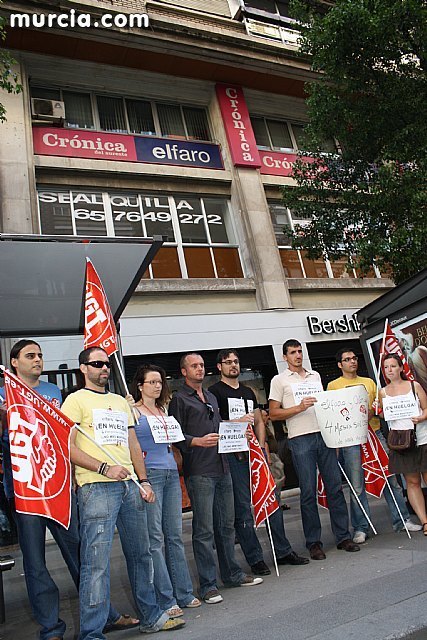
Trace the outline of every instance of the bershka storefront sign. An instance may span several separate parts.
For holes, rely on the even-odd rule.
[[[320,320],[318,316],[311,315],[306,317],[307,322],[310,334],[313,335],[341,333],[357,333],[361,331],[361,326],[355,317],[348,317],[345,313],[340,319],[332,319]]]
[[[136,162],[167,165],[188,166],[215,169],[223,169],[220,145],[179,140],[94,132],[89,131],[39,127],[33,127],[33,145],[35,154],[44,155]]]
[[[242,88],[240,86],[232,85],[216,84],[216,91],[230,149],[232,160],[235,166],[247,166],[258,168],[261,166],[261,162],[246,103]]]

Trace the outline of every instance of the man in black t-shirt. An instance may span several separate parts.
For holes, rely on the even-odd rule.
[[[217,399],[222,420],[245,422],[252,424],[261,448],[265,443],[265,427],[254,392],[248,387],[241,384],[238,379],[240,374],[240,366],[239,355],[235,349],[226,349],[220,351],[217,356],[217,366],[222,378],[219,382],[211,386],[209,390]],[[267,575],[271,573],[263,558],[262,549],[256,534],[252,515],[248,456],[246,452],[227,454],[233,485],[235,513],[235,526],[236,534],[247,561],[254,575]],[[278,564],[304,565],[310,561],[306,558],[300,557],[293,551],[285,533],[282,511],[279,509],[269,517]]]

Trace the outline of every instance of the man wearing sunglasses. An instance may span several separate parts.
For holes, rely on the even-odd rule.
[[[119,532],[135,603],[140,617],[140,632],[145,633],[176,629],[185,625],[184,620],[172,620],[157,604],[155,591],[151,578],[152,566],[144,501],[154,503],[155,497],[147,477],[141,449],[135,434],[133,417],[128,404],[124,398],[107,390],[111,366],[106,352],[98,347],[90,347],[79,354],[79,365],[85,381],[85,387],[67,397],[61,410],[78,425],[80,430],[73,429],[70,442],[71,459],[75,466],[80,524],[81,546],[80,554],[81,560],[79,597],[80,601],[80,640],[105,637],[103,632],[107,619],[110,600],[110,555],[116,525]],[[136,475],[140,488],[130,477]]]
[[[220,381],[209,388],[210,392],[214,394],[217,399],[222,420],[244,422],[252,424],[261,447],[265,445],[265,425],[254,392],[248,387],[239,382],[240,368],[240,361],[237,350],[220,350],[217,356],[217,367],[221,376]],[[249,467],[249,456],[247,452],[227,454],[233,483],[235,514],[235,524],[236,534],[246,559],[254,575],[268,575],[272,573],[264,561],[262,549],[256,534],[251,508],[251,501]],[[285,533],[283,518],[283,512],[279,509],[269,517],[273,540],[278,564],[304,565],[310,561],[306,558],[300,557],[293,551]]]
[[[14,493],[8,429],[2,433],[3,465],[4,475],[3,480],[5,493],[10,505],[18,528],[19,542],[22,553],[27,591],[34,617],[40,625],[40,640],[61,640],[66,630],[65,622],[59,617],[59,591],[46,566],[45,553],[46,530],[49,530],[59,547],[77,589],[79,588],[79,550],[80,542],[78,528],[77,507],[74,492],[72,494],[70,524],[68,530],[53,520],[42,516],[18,513],[14,511]],[[24,382],[56,407],[60,407],[62,400],[61,390],[54,384],[40,380],[43,369],[43,356],[40,345],[33,340],[22,339],[13,346],[10,352],[10,363],[12,371]],[[139,622],[127,616],[122,616],[111,606],[108,618],[110,629],[130,628]],[[0,388],[0,396],[4,401],[5,395],[4,388]]]
[[[192,532],[193,550],[199,577],[201,598],[208,604],[217,604],[223,600],[217,586],[215,547],[217,552],[221,578],[226,587],[252,586],[262,583],[262,578],[245,575],[235,559],[233,489],[226,455],[218,453],[219,428],[220,418],[217,401],[214,395],[202,387],[205,371],[203,358],[198,353],[189,353],[181,358],[180,367],[185,383],[174,395],[169,406],[169,413],[175,417],[180,424],[185,438],[184,443],[177,443],[183,455],[184,476],[193,511]]]
[[[369,400],[369,406],[371,408],[376,396],[376,385],[372,379],[358,376],[358,357],[351,349],[343,348],[336,353],[336,363],[341,372],[341,376],[328,384],[327,390],[336,390],[351,386],[362,385],[367,389]],[[365,488],[364,471],[361,465],[361,456],[360,445],[341,448],[340,453],[345,471],[362,505],[370,518],[370,510]],[[354,530],[353,541],[358,544],[363,544],[368,536],[369,524],[352,492],[350,492],[350,502],[351,522]],[[395,475],[388,478],[391,489],[409,531],[419,531],[422,527],[412,522],[400,487]],[[392,520],[393,528],[396,532],[404,529],[403,524],[389,489],[386,484],[383,494],[387,502]],[[380,440],[384,448],[388,451],[385,440],[380,430],[380,423],[379,418],[375,416],[371,409],[369,417],[370,426]]]

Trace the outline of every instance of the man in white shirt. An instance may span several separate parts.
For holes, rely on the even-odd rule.
[[[322,476],[327,496],[332,529],[337,543],[337,548],[350,552],[360,551],[359,546],[352,541],[350,536],[347,506],[342,489],[341,478],[335,450],[327,448],[321,436],[314,408],[316,393],[322,390],[321,378],[318,372],[307,370],[302,366],[303,358],[302,346],[299,341],[292,339],[285,342],[283,346],[283,357],[288,365],[287,370],[273,378],[270,389],[269,406],[271,419],[285,421],[288,429],[288,444],[292,454],[292,459],[299,478],[302,521],[307,547],[313,560],[322,560],[326,558],[321,539],[321,526],[317,504],[317,467]]]

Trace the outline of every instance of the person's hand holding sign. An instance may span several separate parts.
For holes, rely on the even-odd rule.
[[[315,406],[314,405],[317,401],[316,397],[312,396],[306,396],[308,397],[303,397],[300,403],[299,404],[300,410],[301,412],[305,411],[311,407]]]

